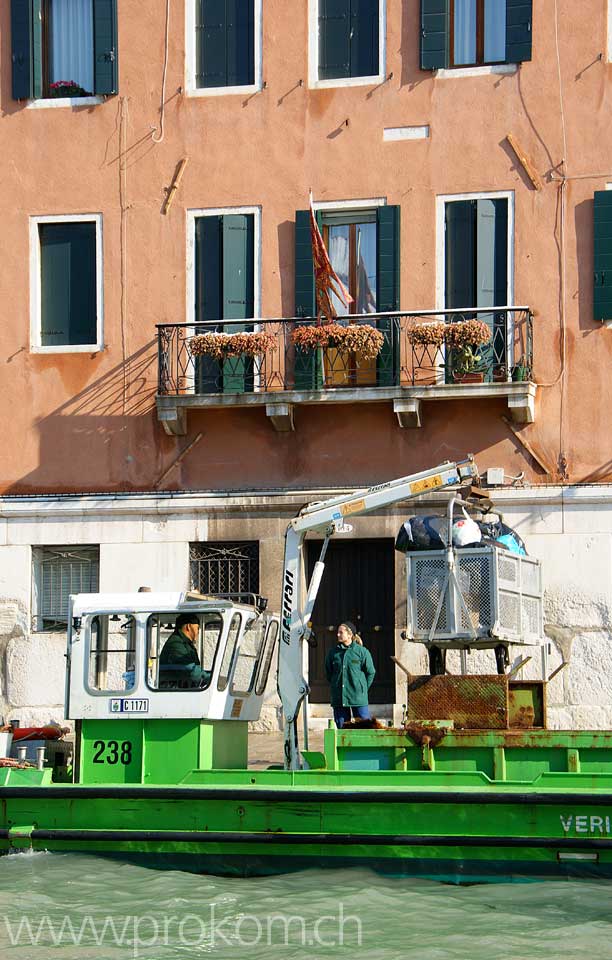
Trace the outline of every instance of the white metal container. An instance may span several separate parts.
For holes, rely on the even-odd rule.
[[[10,754],[12,739],[12,732],[0,732],[0,758],[8,758]]]

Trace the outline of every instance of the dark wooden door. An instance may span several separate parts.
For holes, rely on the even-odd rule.
[[[325,570],[313,613],[313,630],[318,642],[317,647],[309,649],[309,669],[310,701],[314,703],[329,703],[329,687],[325,676],[324,663],[328,650],[336,644],[337,628],[342,621],[349,620],[355,624],[374,661],[376,677],[370,692],[370,703],[393,703],[395,699],[394,667],[391,657],[395,652],[394,643],[395,600],[394,593],[394,543],[392,539],[337,540],[330,541],[325,563]],[[320,553],[321,541],[306,541],[308,579]]]

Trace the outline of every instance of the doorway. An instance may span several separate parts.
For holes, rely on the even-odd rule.
[[[309,648],[309,667],[310,703],[329,703],[329,688],[325,674],[324,666],[326,654],[336,643],[337,628],[343,620],[352,620],[373,658],[376,674],[369,698],[371,704],[389,704],[395,702],[395,669],[391,658],[395,653],[394,633],[395,623],[395,556],[393,539],[331,540],[326,554],[325,569],[312,617],[313,630],[318,646]],[[306,561],[309,580],[321,549],[321,540],[306,541]]]

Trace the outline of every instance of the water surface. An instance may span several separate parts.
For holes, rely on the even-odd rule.
[[[174,870],[157,870],[129,863],[75,854],[23,853],[0,858],[0,957],[4,960],[112,960],[198,957],[279,960],[335,957],[430,960],[598,960],[612,959],[612,883],[585,880],[464,886],[458,887],[428,881],[384,878],[365,869],[312,871],[269,878],[235,879],[202,876]]]

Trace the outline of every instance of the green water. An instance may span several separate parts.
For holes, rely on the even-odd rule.
[[[335,957],[430,960],[605,960],[612,957],[612,883],[585,880],[458,887],[417,880],[384,879],[367,870],[313,870],[273,878],[225,879],[148,868],[89,856],[35,853],[0,858],[0,957],[4,960],[107,960],[189,958],[241,958],[275,960]]]

